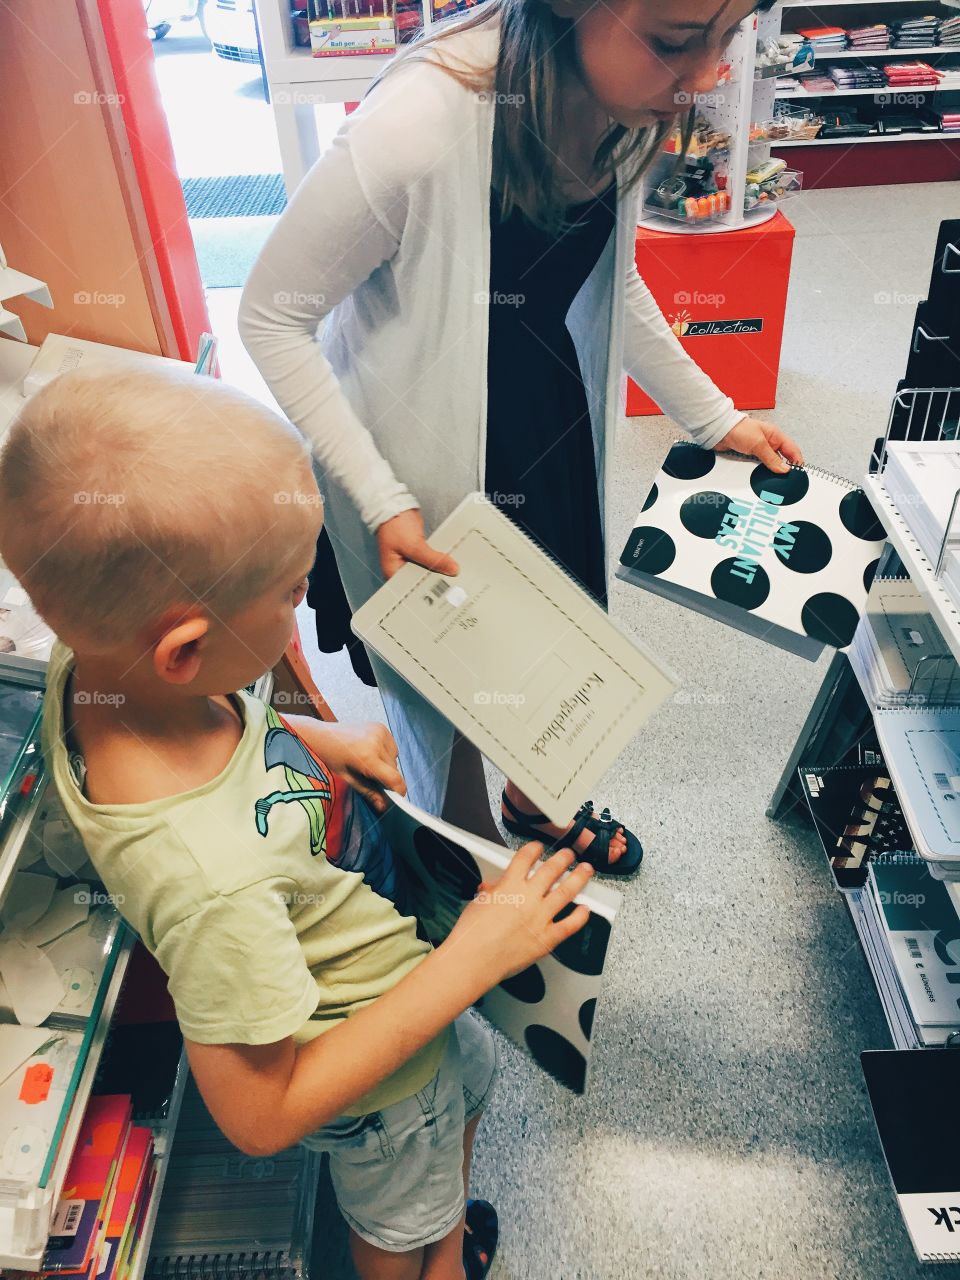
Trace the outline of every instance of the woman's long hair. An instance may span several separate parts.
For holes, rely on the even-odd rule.
[[[496,95],[492,185],[499,194],[502,218],[519,209],[533,225],[555,232],[561,228],[570,199],[561,190],[559,157],[564,131],[574,126],[564,119],[562,76],[574,66],[574,17],[559,16],[547,0],[484,0],[473,13],[440,20],[429,32],[405,49],[399,58],[428,58],[472,92]],[[636,184],[675,127],[675,122],[662,122],[650,127],[633,129],[613,123],[602,138],[594,157],[593,185],[604,187],[617,174],[623,191]],[[449,35],[499,20],[502,29],[496,66],[477,67],[461,61],[442,48]],[[681,163],[694,129],[696,107],[683,110],[682,146],[677,160]],[[759,8],[769,8],[775,0],[761,0]],[[579,0],[583,7],[598,0]],[[574,8],[578,0],[563,7]]]

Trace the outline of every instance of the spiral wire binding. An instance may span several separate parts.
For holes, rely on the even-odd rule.
[[[250,1252],[151,1257],[146,1272],[147,1280],[294,1280],[299,1274],[288,1253],[282,1250],[258,1252],[254,1250]]]

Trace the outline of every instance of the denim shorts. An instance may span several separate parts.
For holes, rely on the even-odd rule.
[[[340,1210],[352,1229],[364,1240],[386,1251],[407,1252],[440,1240],[455,1227],[465,1208],[462,1172],[464,1125],[485,1108],[497,1074],[497,1051],[492,1033],[480,1019],[467,1011],[454,1022],[444,1056],[433,1079],[418,1093],[382,1110],[363,1116],[342,1116],[302,1140],[309,1149],[329,1152],[331,1178]]]

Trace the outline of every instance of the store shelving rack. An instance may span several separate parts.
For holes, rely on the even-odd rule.
[[[255,0],[264,66],[277,131],[283,175],[289,198],[320,153],[316,114],[317,107],[360,100],[371,82],[391,61],[395,54],[374,54],[313,57],[310,48],[295,46],[289,0]],[[424,27],[432,25],[431,0],[422,0]]]
[[[856,23],[867,23],[872,20],[889,22],[911,14],[932,12],[941,17],[956,15],[958,9],[942,0],[812,0],[783,0],[778,7],[784,17],[789,12],[790,29],[795,31],[798,25],[843,25],[835,11],[866,6],[877,13],[856,14]],[[939,69],[960,72],[960,46],[931,45],[909,49],[849,50],[817,53],[817,67],[826,67],[835,62],[859,61],[869,65],[902,59],[921,58]],[[794,102],[817,101],[825,106],[836,98],[859,98],[869,102],[878,94],[919,94],[932,95],[957,94],[960,102],[960,78],[956,83],[933,86],[896,86],[888,90],[868,89],[836,90],[819,93],[778,88],[776,100]],[[787,147],[851,146],[864,143],[891,142],[908,143],[934,141],[945,143],[960,141],[960,135],[939,132],[923,133],[906,132],[898,134],[776,142],[775,150]],[[794,16],[795,9],[801,11],[802,16]]]
[[[960,612],[938,581],[937,569],[922,553],[908,526],[884,488],[882,478],[887,444],[891,438],[925,441],[956,438],[960,408],[960,388],[902,388],[894,398],[885,433],[871,456],[870,471],[863,482],[888,538],[877,572],[879,576],[908,576],[921,593],[954,658],[960,663]],[[835,653],[814,702],[767,809],[767,817],[777,819],[804,803],[797,770],[841,764],[872,731],[874,706],[869,682],[852,649]],[[889,978],[894,965],[882,939],[870,925],[869,888],[841,889],[881,1003],[894,1048],[903,1049],[923,1048],[907,1002],[898,984]],[[896,791],[905,793],[909,785],[897,772],[893,762],[884,761]],[[950,896],[960,915],[960,896],[953,885]]]

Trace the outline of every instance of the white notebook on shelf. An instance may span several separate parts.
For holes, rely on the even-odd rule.
[[[867,599],[866,612],[857,630],[853,645],[868,675],[873,696],[880,703],[903,703],[910,694],[917,703],[942,703],[960,699],[960,681],[957,665],[942,634],[927,609],[923,597],[909,579],[877,578],[872,585]]]
[[[24,397],[30,397],[59,374],[75,369],[155,368],[158,360],[173,366],[193,368],[189,363],[170,358],[63,335],[50,333],[44,340],[24,379],[22,390]]]
[[[691,443],[678,443],[670,450],[643,505],[620,558],[618,577],[813,661],[826,646],[845,648],[853,638],[884,543],[884,533],[863,491],[841,478],[815,468],[793,467],[783,476],[742,455],[718,454]]]
[[[931,564],[936,565],[945,535],[951,543],[960,539],[960,501],[949,533],[947,528],[960,485],[960,441],[937,440],[933,441],[891,441],[887,445],[883,484]]]
[[[504,772],[553,823],[566,824],[647,719],[674,690],[676,682],[663,664],[641,650],[560,567],[484,497],[472,494],[431,535],[431,544],[456,558],[461,572],[452,579],[408,563],[353,615],[352,629]]]
[[[877,708],[874,720],[883,756],[891,775],[918,852],[930,865],[934,873],[949,878],[960,878],[960,707],[919,707],[915,708]]]

